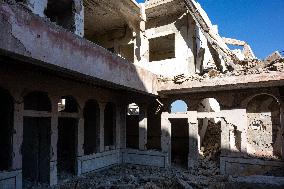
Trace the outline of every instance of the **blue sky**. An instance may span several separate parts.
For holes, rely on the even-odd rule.
[[[219,27],[219,32],[221,36],[234,38],[246,41],[250,44],[257,57],[261,59],[265,58],[268,55],[276,50],[284,51],[284,0],[198,0],[198,1],[208,14],[213,24],[217,24]],[[139,2],[143,2],[143,0],[136,0]]]

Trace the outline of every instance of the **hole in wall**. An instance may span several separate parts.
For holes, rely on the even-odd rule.
[[[158,61],[175,58],[175,34],[171,34],[169,35],[151,39],[149,39],[149,60],[150,62],[154,61]]]
[[[75,28],[74,7],[74,1],[70,0],[48,0],[47,7],[44,12],[48,19],[49,18],[53,23],[54,21],[57,25],[61,26],[66,29],[73,32]]]

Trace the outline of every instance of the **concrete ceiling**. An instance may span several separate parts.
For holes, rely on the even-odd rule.
[[[131,29],[132,25],[139,24],[140,15],[140,11],[139,7],[137,3],[130,0],[84,0],[85,14],[85,35],[87,38],[95,35],[99,35],[107,33],[108,31],[117,29],[125,27],[127,24]]]
[[[184,12],[186,11],[186,7],[185,4],[183,0],[153,0],[155,1],[150,1],[146,3],[146,11],[147,19],[151,20],[152,19],[159,17],[162,17],[166,15],[171,15]]]

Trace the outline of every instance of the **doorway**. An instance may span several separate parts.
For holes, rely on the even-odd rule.
[[[24,117],[23,124],[23,146],[22,151],[23,157],[23,178],[26,184],[30,183],[35,184],[44,183],[49,184],[50,172],[50,146],[51,120],[50,118],[30,117]]]
[[[76,174],[76,148],[77,144],[76,140],[77,136],[77,130],[78,120],[74,118],[65,118],[63,117],[58,119],[58,141],[57,145],[58,165],[58,170],[59,180],[64,180]]]
[[[188,162],[189,144],[189,132],[188,119],[170,119],[171,125],[171,161],[173,165],[179,165],[177,166],[187,167]]]

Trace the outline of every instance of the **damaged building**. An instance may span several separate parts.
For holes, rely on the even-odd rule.
[[[139,4],[131,0],[0,0],[0,179],[0,189],[15,189],[28,188],[34,185],[55,186],[81,176],[119,165],[141,165],[168,169],[176,166],[180,166],[190,171],[199,171],[203,165],[210,175],[223,175],[239,177],[258,175],[273,175],[274,171],[284,169],[284,58],[277,51],[262,61],[256,58],[249,44],[240,40],[221,37],[218,32],[218,27],[213,25],[201,6],[193,0],[150,0]],[[173,111],[174,104],[178,101],[184,105],[184,112]],[[239,50],[231,50],[228,45],[239,46]],[[263,176],[265,182],[272,178]]]

